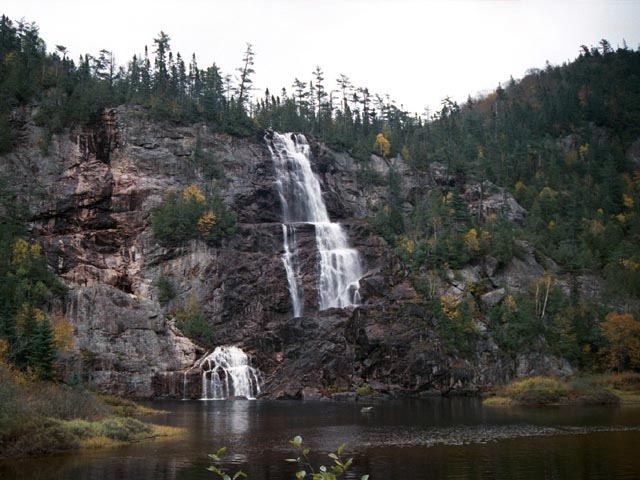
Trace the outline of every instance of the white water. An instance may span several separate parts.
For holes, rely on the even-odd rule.
[[[186,370],[183,374],[183,398],[181,399],[186,400],[187,398],[187,391],[186,393],[187,385],[187,372]]]
[[[249,399],[255,399],[260,392],[261,376],[258,370],[250,366],[248,356],[239,348],[232,346],[222,346],[217,348],[201,361],[202,375],[202,400],[222,400],[231,397],[245,397]]]
[[[276,174],[276,181],[283,209],[284,262],[295,316],[302,314],[302,303],[299,294],[297,272],[297,246],[294,235],[288,235],[288,231],[296,223],[306,223],[315,225],[316,242],[318,250],[319,271],[318,292],[320,310],[335,307],[341,308],[357,304],[359,300],[358,289],[362,271],[358,251],[349,247],[346,235],[339,224],[331,222],[323,200],[319,181],[311,170],[310,155],[310,148],[304,135],[291,133],[281,134],[274,132],[272,141],[269,145],[274,162]]]
[[[303,307],[303,302],[300,296],[298,287],[299,265],[297,258],[297,244],[295,234],[295,225],[288,225],[282,224],[283,235],[284,253],[282,259],[286,271],[290,294],[292,300],[294,317],[300,317]],[[290,229],[291,234],[288,233]]]

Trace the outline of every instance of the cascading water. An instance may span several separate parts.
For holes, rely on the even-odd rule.
[[[295,225],[290,225],[282,224],[283,234],[284,253],[282,258],[286,271],[290,294],[292,300],[294,317],[299,317],[302,312],[303,304],[299,292],[297,279],[299,275],[299,264],[297,260],[297,244],[295,234]]]
[[[249,399],[255,399],[260,392],[261,376],[258,370],[250,366],[248,356],[239,348],[232,346],[218,347],[209,355],[203,359],[200,365],[203,371],[202,376],[202,400],[222,400],[231,397],[245,397]]]
[[[319,268],[318,293],[320,310],[335,307],[341,308],[357,304],[359,300],[358,289],[362,271],[358,250],[350,248],[346,235],[339,224],[331,222],[323,200],[319,181],[311,170],[310,155],[310,148],[303,134],[280,134],[274,132],[272,140],[269,144],[276,171],[276,182],[283,209],[283,231],[284,253],[283,257],[295,316],[302,314],[302,304],[299,293],[297,270],[297,247],[294,236],[296,223],[314,224],[319,257]]]

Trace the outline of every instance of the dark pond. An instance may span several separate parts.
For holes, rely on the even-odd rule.
[[[169,412],[150,418],[153,422],[188,428],[188,435],[178,440],[167,440],[117,448],[0,463],[0,479],[67,479],[116,480],[215,479],[214,474],[207,471],[207,454],[222,446],[228,447],[226,469],[233,471],[241,467],[252,480],[294,478],[295,467],[282,461],[294,454],[288,440],[300,434],[306,446],[312,450],[313,464],[328,463],[327,454],[343,443],[347,444],[345,452],[355,460],[350,480],[368,472],[373,480],[391,479],[640,479],[640,407],[556,408],[525,409],[517,408],[483,408],[478,399],[462,398],[420,400],[395,400],[376,403],[370,412],[362,413],[363,403],[315,402],[236,401],[155,402],[153,406]]]

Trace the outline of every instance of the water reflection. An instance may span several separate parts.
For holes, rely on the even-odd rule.
[[[315,402],[224,401],[218,402],[165,402],[153,405],[169,412],[152,418],[157,423],[188,428],[189,434],[181,439],[42,458],[0,462],[0,478],[9,480],[20,479],[79,479],[194,480],[215,478],[206,469],[208,462],[207,454],[225,445],[230,450],[225,467],[231,472],[241,468],[249,473],[252,480],[277,480],[293,478],[294,467],[281,461],[293,452],[287,441],[299,433],[315,454],[314,461],[327,463],[326,454],[344,442],[355,459],[354,479],[369,472],[373,479],[476,479],[511,478],[532,479],[599,478],[632,479],[640,470],[640,431],[627,429],[640,427],[640,408],[521,409],[517,408],[485,409],[476,398],[438,399],[402,400],[374,403],[372,412],[361,414],[362,404]]]

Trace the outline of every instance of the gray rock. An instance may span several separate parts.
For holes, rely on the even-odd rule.
[[[491,308],[500,303],[504,297],[505,293],[505,288],[500,288],[487,293],[481,296],[481,301],[487,308]]]

